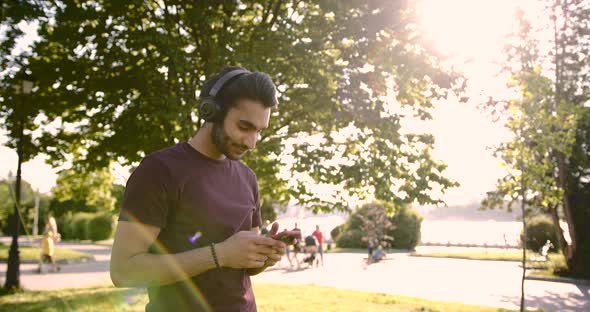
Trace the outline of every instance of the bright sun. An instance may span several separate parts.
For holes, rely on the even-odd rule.
[[[515,1],[511,0],[497,0],[493,1],[483,0],[422,0],[420,7],[422,22],[427,35],[442,53],[456,57],[481,61],[494,59],[502,49],[504,36],[511,30],[515,9],[519,6],[524,9],[531,6],[530,0]]]

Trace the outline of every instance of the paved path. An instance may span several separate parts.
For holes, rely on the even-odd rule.
[[[393,294],[437,300],[518,309],[520,302],[520,282],[521,270],[516,262],[460,260],[455,259],[411,257],[406,254],[391,255],[394,259],[371,265],[367,267],[363,263],[364,254],[325,254],[326,267],[301,270],[274,269],[252,278],[256,282],[294,284],[311,284],[331,286],[341,288]],[[590,286],[527,280],[525,286],[527,308],[540,308],[558,311],[590,311]]]
[[[21,264],[20,268],[21,272],[21,284],[24,288],[34,290],[47,290],[63,288],[82,287],[100,284],[110,283],[109,265],[111,250],[110,246],[105,246],[60,242],[56,247],[74,250],[94,255],[95,261],[89,261],[85,263],[65,264],[60,265],[61,269],[60,273],[49,273],[39,274],[35,272],[39,264]],[[0,278],[3,286],[6,273],[6,263],[0,263]],[[50,265],[44,265],[45,273]]]
[[[283,268],[272,268],[252,278],[254,282],[289,284],[311,284],[331,286],[340,288],[394,294],[428,299],[518,309],[520,301],[520,282],[521,270],[516,262],[460,260],[455,259],[410,257],[406,253],[392,254],[392,259],[368,266],[364,265],[363,258],[366,254],[339,253],[325,255],[325,267],[300,270],[286,269],[287,260],[283,260]],[[110,247],[103,246],[67,243],[61,242],[58,247],[72,249],[93,254],[97,261],[77,264],[63,265],[60,273],[34,274],[35,264],[22,264],[21,269],[21,282],[25,288],[38,290],[89,286],[110,283],[108,270],[110,254]],[[526,280],[527,308],[540,308],[558,311],[590,311],[590,286],[551,282]],[[6,264],[0,264],[0,280],[5,276]]]

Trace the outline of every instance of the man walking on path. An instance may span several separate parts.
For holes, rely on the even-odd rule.
[[[119,287],[147,287],[149,299],[146,311],[257,311],[256,304],[249,276],[259,273],[278,262],[284,253],[285,243],[259,234],[261,221],[260,197],[255,173],[238,160],[255,147],[261,131],[268,127],[272,107],[277,105],[275,85],[265,73],[251,72],[239,67],[228,67],[204,84],[198,115],[206,122],[190,140],[153,153],[144,158],[127,183],[112,252],[110,271],[112,282]],[[278,229],[278,223],[269,234],[274,235]]]

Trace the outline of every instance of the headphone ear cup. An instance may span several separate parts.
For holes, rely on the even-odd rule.
[[[214,99],[208,98],[204,98],[206,99],[203,99],[199,107],[199,116],[203,119],[208,122],[213,121],[217,118],[221,111],[220,106],[216,103]]]

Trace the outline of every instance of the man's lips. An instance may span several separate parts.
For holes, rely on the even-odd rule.
[[[248,151],[248,149],[246,148],[244,148],[236,146],[234,147],[235,149],[238,153],[238,154],[242,154]]]

